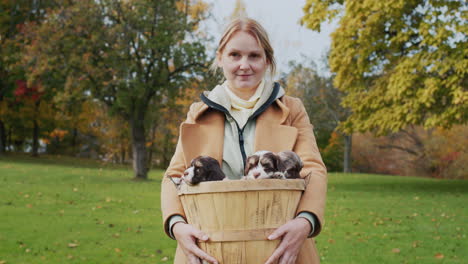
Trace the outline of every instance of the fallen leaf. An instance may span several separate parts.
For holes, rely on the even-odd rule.
[[[73,188],[73,191],[76,192],[78,191],[78,188]]]
[[[75,248],[79,246],[79,244],[75,243],[69,243],[68,246],[70,248]]]
[[[28,248],[26,249],[25,250],[26,253],[28,253],[32,251]]]
[[[116,233],[114,234],[113,235],[114,238],[119,238],[120,236],[120,234],[118,233]]]
[[[443,259],[444,257],[444,255],[440,253],[438,253],[433,256],[437,259]]]
[[[394,253],[400,253],[400,249],[398,248],[393,248],[392,251]]]
[[[0,264],[5,264],[8,263],[4,260],[0,260]]]
[[[168,259],[168,257],[164,257],[160,260],[163,261],[167,261]]]
[[[117,248],[114,249],[116,253],[121,253],[121,249]]]
[[[335,243],[335,240],[331,239],[328,239],[328,242],[331,244]]]
[[[413,200],[417,200],[421,199],[417,196],[413,198],[415,199]]]
[[[34,206],[32,204],[28,204],[26,205],[28,208],[32,208]]]
[[[113,200],[111,198],[107,197],[106,200],[106,202],[111,202]]]

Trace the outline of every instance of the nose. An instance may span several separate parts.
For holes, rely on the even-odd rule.
[[[188,176],[189,173],[186,171],[184,172],[184,176]]]
[[[253,174],[254,178],[258,178],[260,176],[260,172],[254,172]]]
[[[250,66],[247,60],[247,58],[242,58],[244,59],[241,59],[239,67],[242,70],[246,70],[250,68]]]

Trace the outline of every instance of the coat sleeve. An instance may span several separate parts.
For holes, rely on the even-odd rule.
[[[167,235],[171,237],[169,231],[169,221],[171,217],[175,215],[179,215],[186,219],[185,213],[182,206],[180,199],[177,193],[177,190],[173,182],[171,181],[170,176],[177,176],[182,175],[186,168],[186,162],[183,153],[181,141],[181,136],[179,131],[179,137],[175,152],[165,173],[162,180],[161,189],[161,207],[164,225],[164,229]],[[193,123],[193,114],[197,107],[197,103],[193,103],[190,107],[185,123]]]
[[[312,213],[318,218],[319,224],[315,229],[312,236],[317,236],[320,232],[324,222],[324,213],[326,200],[327,184],[327,172],[319,151],[313,131],[313,127],[308,116],[304,106],[301,100],[295,97],[293,102],[290,107],[291,125],[298,129],[298,136],[293,151],[297,153],[302,159],[304,166],[301,172],[301,177],[306,178],[307,185],[298,206],[297,213],[306,212]]]

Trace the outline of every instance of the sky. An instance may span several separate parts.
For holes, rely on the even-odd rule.
[[[278,66],[278,72],[288,72],[288,62],[291,60],[300,61],[304,61],[304,55],[308,58],[314,60],[319,67],[319,73],[326,74],[320,61],[329,48],[331,40],[330,33],[337,27],[336,24],[323,24],[321,33],[315,32],[300,25],[299,21],[303,14],[302,8],[305,4],[305,0],[244,0],[248,16],[260,22],[267,31],[273,46]],[[207,27],[213,38],[217,44],[224,28],[228,21],[228,18],[233,12],[236,0],[203,0],[212,5],[212,9],[213,18],[208,21]]]

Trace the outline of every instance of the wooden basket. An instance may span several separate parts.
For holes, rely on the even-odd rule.
[[[296,209],[302,193],[305,188],[305,183],[303,179],[286,180],[265,179],[261,180],[242,180],[211,182],[204,182],[194,186],[182,185],[179,191],[180,196],[186,215],[188,223],[201,230],[210,237],[209,242],[199,242],[200,248],[217,259],[219,263],[225,264],[238,263],[247,263],[252,264],[265,263],[280,242],[279,240],[270,241],[266,238],[278,227],[295,217]]]

